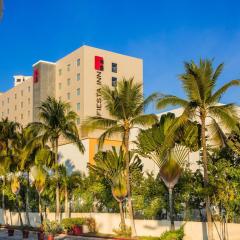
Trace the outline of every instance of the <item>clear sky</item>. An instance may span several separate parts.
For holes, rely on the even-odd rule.
[[[184,96],[177,76],[183,71],[183,61],[194,60],[207,57],[215,59],[215,64],[225,62],[225,68],[219,82],[220,85],[231,79],[240,78],[240,0],[203,0],[199,1],[187,0],[124,0],[113,1],[107,0],[5,0],[5,8],[4,17],[0,24],[0,91],[4,91],[13,86],[13,74],[22,74],[27,75],[32,74],[32,64],[39,60],[55,61],[84,44],[120,53],[143,58],[144,62],[144,89],[146,96],[154,91]],[[240,89],[233,90],[223,98],[222,102],[235,102],[240,103]]]

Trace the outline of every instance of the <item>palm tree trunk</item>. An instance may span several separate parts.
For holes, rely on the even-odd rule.
[[[41,193],[39,193],[39,212],[41,224],[42,224],[43,220],[42,210],[41,203]]]
[[[30,225],[29,210],[29,188],[30,184],[29,175],[29,171],[27,171],[27,182],[26,197],[26,212],[27,224]]]
[[[3,175],[3,179],[2,194],[2,204],[3,218],[3,223],[5,223],[5,175]]]
[[[203,169],[204,171],[204,187],[207,188],[208,188],[209,183],[208,170],[207,150],[206,137],[206,113],[207,112],[203,111],[201,113],[201,132],[202,150]],[[209,196],[206,196],[205,200],[206,208],[207,221],[208,231],[208,240],[213,240],[213,226],[210,208],[210,200]]]
[[[174,222],[173,213],[173,196],[172,198],[173,193],[173,189],[171,188],[167,189],[169,190],[169,202],[170,218],[170,230],[175,230]]]
[[[124,145],[126,152],[126,167],[127,183],[128,201],[128,210],[131,223],[131,225],[132,237],[133,237],[137,236],[134,219],[134,216],[132,202],[131,194],[130,177],[130,167],[129,150],[129,139],[130,131],[131,130],[127,129],[124,134]]]
[[[59,223],[60,221],[60,192],[58,178],[58,139],[56,139],[55,142],[55,150],[54,148],[55,152],[55,162],[56,172],[55,172],[57,180],[56,191],[56,219]]]
[[[18,194],[16,194],[16,203],[17,211],[19,215],[20,222],[21,226],[23,226],[23,222],[20,209],[19,206]]]
[[[68,194],[68,190],[66,185],[65,187],[65,191],[64,189],[65,195],[65,217],[68,218],[70,217],[69,213],[69,209]]]
[[[122,229],[126,227],[124,215],[123,208],[123,202],[121,201],[119,201],[119,205],[120,213],[121,221],[120,228]]]

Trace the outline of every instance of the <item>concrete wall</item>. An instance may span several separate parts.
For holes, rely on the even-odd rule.
[[[96,220],[98,232],[107,234],[113,233],[113,229],[119,228],[120,218],[119,214],[105,213],[72,213],[70,217],[92,217]],[[165,231],[169,230],[169,222],[164,220],[163,221],[153,220],[135,220],[136,228],[138,236],[159,236]],[[185,239],[190,240],[207,240],[206,231],[206,223],[198,222],[187,222],[185,225]],[[0,209],[0,223],[6,223],[16,225],[20,225],[18,213],[11,213],[7,210],[5,216],[5,222],[3,219],[3,213]],[[240,224],[232,224],[228,224],[229,240],[240,240]],[[30,221],[33,226],[39,226],[40,220],[38,213],[30,213]],[[50,220],[55,220],[55,213],[48,213],[46,217]],[[216,229],[214,227],[214,232],[215,240],[219,239]],[[185,222],[175,222],[175,225],[177,228]],[[25,213],[22,213],[22,218],[26,224],[26,217]],[[221,228],[219,223],[216,223],[219,232],[221,232]],[[129,219],[126,219],[126,224],[130,225]],[[62,217],[64,218],[64,213]]]

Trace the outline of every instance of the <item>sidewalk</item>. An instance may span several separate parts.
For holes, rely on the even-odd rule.
[[[1,229],[0,232],[0,240],[22,240],[22,233],[23,232],[14,230],[14,236],[10,237],[8,237],[8,235],[7,230],[3,229]],[[86,240],[99,240],[99,238],[83,237],[72,236],[68,236],[64,234],[62,234],[60,235],[55,237],[55,240],[75,240],[79,239]],[[28,240],[36,240],[38,239],[37,235],[38,234],[34,232],[30,232]],[[46,236],[45,239],[47,239]]]

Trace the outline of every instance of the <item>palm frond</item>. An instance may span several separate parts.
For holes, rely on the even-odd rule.
[[[158,109],[162,109],[167,107],[168,106],[178,106],[185,107],[189,104],[188,103],[187,101],[176,96],[170,95],[164,95],[158,99],[157,102],[156,106]]]
[[[218,103],[221,99],[222,95],[231,87],[235,86],[239,86],[240,84],[240,80],[233,80],[225,84],[219,89],[209,98],[208,103],[211,104]]]

